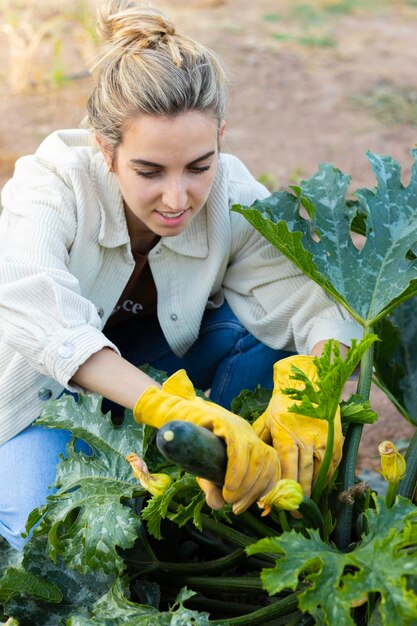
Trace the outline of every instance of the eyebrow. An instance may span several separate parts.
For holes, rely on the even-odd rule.
[[[134,164],[160,168],[164,168],[164,166],[160,164],[153,162],[141,159],[131,159],[130,162]],[[203,155],[197,158],[191,162],[187,164],[187,166],[191,166],[197,164],[197,163],[206,159],[214,155],[216,151],[212,150],[214,151],[210,151]]]

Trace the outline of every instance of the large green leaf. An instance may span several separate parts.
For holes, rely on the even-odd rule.
[[[262,234],[306,274],[327,290],[330,295],[340,302],[364,325],[371,325],[397,303],[417,293],[417,263],[410,250],[417,241],[417,167],[414,163],[411,180],[407,187],[402,186],[400,166],[395,160],[368,152],[368,157],[377,180],[377,189],[361,189],[355,192],[356,202],[345,198],[351,179],[330,164],[322,164],[312,178],[301,182],[299,187],[293,187],[294,194],[278,191],[265,200],[255,202],[252,207],[233,206],[232,209],[240,213]],[[361,251],[355,247],[350,232],[352,223],[358,216],[362,217],[366,230],[366,241]],[[309,219],[299,211],[303,208],[307,212]],[[417,151],[412,151],[413,157],[417,159]]]
[[[12,566],[16,567],[20,564],[23,557],[21,552],[18,551],[11,547],[10,545],[4,538],[0,537],[0,577],[4,574],[7,569]]]
[[[63,595],[60,589],[54,584],[43,580],[27,571],[22,567],[9,567],[0,580],[0,603],[3,603],[13,597],[21,593],[23,588],[32,598],[53,603],[59,603],[63,599]]]
[[[67,626],[123,626],[127,624],[133,626],[209,626],[208,615],[207,613],[193,611],[185,608],[182,604],[195,593],[184,588],[180,593],[175,604],[170,611],[160,612],[155,608],[130,602],[127,598],[121,580],[118,579],[108,593],[96,603],[90,615],[76,614],[67,622]]]
[[[77,403],[71,396],[63,396],[59,400],[49,402],[38,422],[46,427],[70,429],[76,437],[81,438],[91,446],[92,455],[77,453],[73,443],[68,446],[67,457],[62,459],[58,465],[56,483],[57,493],[49,497],[45,506],[32,512],[29,518],[28,529],[40,520],[40,524],[34,531],[35,535],[48,533],[50,555],[54,560],[59,555],[74,568],[85,573],[90,569],[101,569],[105,572],[120,572],[124,566],[118,548],[130,548],[137,536],[137,530],[140,520],[132,508],[122,503],[144,492],[132,473],[131,467],[124,457],[133,451],[142,457],[145,451],[143,426],[135,423],[129,412],[121,426],[114,426],[109,416],[101,413],[101,399],[96,396],[81,397]]]
[[[397,407],[410,422],[417,425],[417,317],[416,313],[417,298],[413,298],[402,303],[392,311],[386,319],[382,320],[378,326],[378,333],[382,341],[376,345],[374,360],[377,378],[388,391]]]
[[[25,546],[21,566],[17,569],[11,567],[0,581],[0,592],[4,599],[8,590],[8,598],[4,606],[5,613],[18,618],[20,626],[31,626],[35,625],[50,626],[64,625],[70,614],[81,609],[88,612],[97,600],[106,593],[112,583],[112,577],[96,572],[91,575],[82,575],[71,569],[59,558],[55,564],[48,556],[45,536],[31,539]],[[9,583],[17,581],[20,586],[12,588]],[[19,572],[18,579],[14,576]]]
[[[417,573],[417,561],[415,554],[417,547],[417,508],[408,499],[400,498],[394,507],[387,509],[384,498],[375,498],[376,510],[367,509],[368,533],[354,550],[344,554],[322,540],[317,531],[308,530],[308,536],[292,531],[277,537],[263,539],[246,549],[249,555],[264,552],[270,553],[277,558],[275,567],[263,570],[262,575],[263,586],[271,594],[275,594],[287,588],[296,589],[301,578],[310,584],[299,596],[300,609],[309,613],[325,626],[355,626],[350,612],[352,603],[359,601],[368,593],[378,593],[382,597],[378,607],[384,626],[390,626],[397,623],[406,626],[417,624],[417,595],[407,587],[407,580]]]

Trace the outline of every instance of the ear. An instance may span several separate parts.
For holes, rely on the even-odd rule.
[[[97,133],[95,137],[98,144],[107,164],[109,171],[113,171],[114,150],[112,146],[104,141],[104,139],[99,135]]]
[[[223,119],[219,127],[218,135],[219,143],[223,137],[225,131],[226,125],[225,119],[224,121]]]

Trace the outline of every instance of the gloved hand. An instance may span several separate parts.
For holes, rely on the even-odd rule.
[[[222,490],[208,481],[199,479],[199,484],[205,493],[208,504],[214,508],[219,508],[226,502],[232,504],[234,513],[238,514],[244,511],[255,501],[270,490],[280,478],[280,467],[279,458],[275,450],[261,441],[247,421],[216,404],[197,397],[193,386],[184,370],[178,370],[163,385],[162,390],[152,385],[141,395],[136,404],[133,413],[136,421],[159,428],[171,420],[183,420],[209,429],[216,435],[224,439],[227,447],[227,466],[224,485]]]
[[[328,423],[324,420],[308,417],[287,410],[290,406],[300,403],[281,392],[282,389],[290,387],[300,389],[304,388],[304,383],[290,378],[293,374],[291,367],[296,366],[306,374],[312,383],[317,379],[317,371],[312,356],[295,355],[278,361],[274,367],[274,391],[268,406],[264,413],[254,422],[253,427],[258,436],[264,441],[272,445],[278,453],[281,464],[281,478],[287,478],[297,480],[301,485],[305,494],[309,496],[323,459],[327,440]],[[327,478],[329,481],[341,460],[343,440],[341,425],[340,410],[338,409],[335,418],[335,430],[333,454]]]

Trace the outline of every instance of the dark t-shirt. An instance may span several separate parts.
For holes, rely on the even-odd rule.
[[[151,270],[149,264],[147,254],[143,255],[133,252],[133,254],[136,264],[132,274],[116,306],[110,316],[105,326],[105,329],[113,328],[118,325],[136,316],[141,318],[149,316],[156,312],[157,298],[157,293]]]

